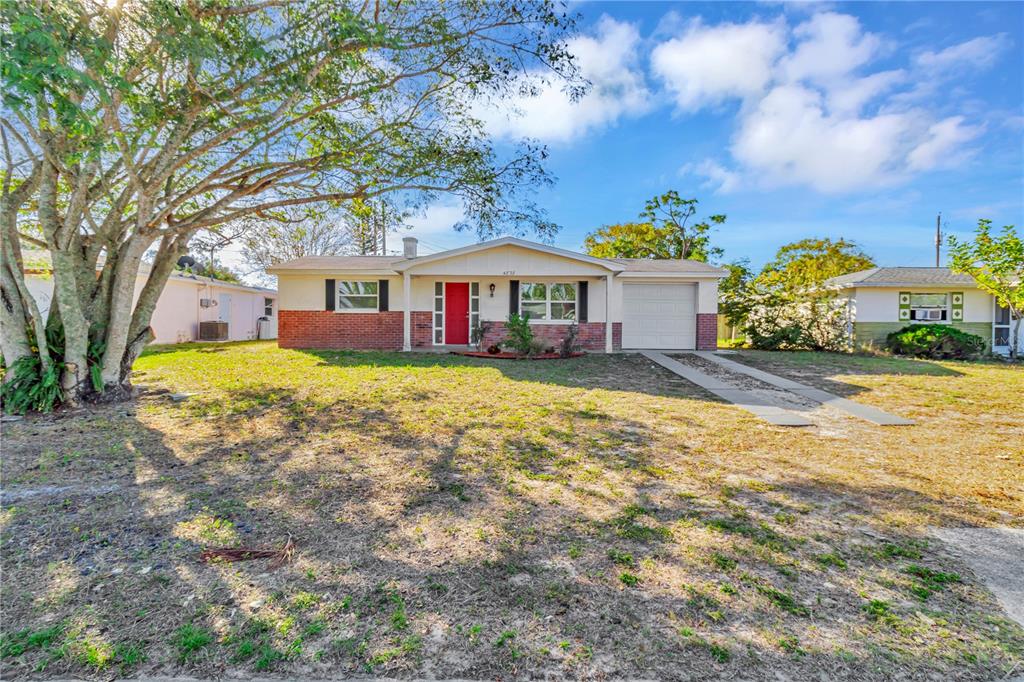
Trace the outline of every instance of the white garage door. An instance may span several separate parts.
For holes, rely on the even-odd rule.
[[[665,349],[694,349],[696,345],[696,284],[667,283],[623,283],[623,311],[622,348]]]

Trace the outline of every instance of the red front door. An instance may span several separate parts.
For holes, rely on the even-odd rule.
[[[445,344],[469,344],[469,283],[445,283]]]

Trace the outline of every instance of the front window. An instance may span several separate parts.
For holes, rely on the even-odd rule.
[[[919,321],[939,321],[947,319],[948,293],[912,293],[910,301],[911,313],[911,319]]]
[[[531,320],[571,321],[576,319],[576,285],[572,283],[538,283],[522,282],[520,288],[520,310],[523,314],[527,314]]]
[[[265,316],[269,318],[273,316],[273,312],[274,298],[265,298],[264,300]]]
[[[378,281],[351,281],[339,280],[337,284],[336,310],[369,311],[376,311],[378,307]]]

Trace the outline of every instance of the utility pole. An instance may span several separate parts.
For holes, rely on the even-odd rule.
[[[937,216],[936,222],[935,245],[935,266],[936,268],[940,267],[941,251],[941,211]]]

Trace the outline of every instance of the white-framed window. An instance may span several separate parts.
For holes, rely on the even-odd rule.
[[[577,317],[577,285],[573,283],[548,283],[520,282],[520,313],[529,315],[529,320],[552,321],[574,321]]]
[[[479,325],[480,315],[480,297],[479,282],[470,282],[470,337],[472,341],[473,330]]]
[[[434,287],[433,327],[434,345],[442,345],[444,341],[444,282],[436,281]]]
[[[948,318],[948,293],[911,293],[910,299],[911,319],[918,321],[942,321]]]
[[[274,299],[266,297],[264,299],[264,315],[269,318],[269,317],[273,317],[274,307]]]
[[[340,311],[378,311],[378,281],[338,280],[337,285],[337,292],[335,310]]]

